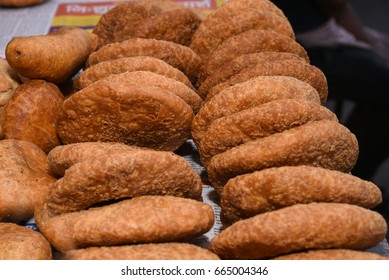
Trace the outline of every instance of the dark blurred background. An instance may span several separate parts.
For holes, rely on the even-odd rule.
[[[362,21],[367,25],[383,32],[389,33],[389,0],[348,0],[352,5]]]

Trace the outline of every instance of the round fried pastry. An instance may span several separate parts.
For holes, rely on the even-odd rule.
[[[46,210],[48,216],[58,215],[64,213],[78,211],[88,208],[95,204],[102,203],[108,201],[115,200],[143,195],[171,195],[197,199],[201,197],[202,186],[200,177],[191,167],[185,159],[171,152],[147,150],[130,150],[124,151],[116,152],[103,156],[87,159],[71,166],[66,171],[63,177],[56,181],[51,187],[48,194]]]
[[[71,250],[64,255],[64,259],[73,260],[220,260],[218,256],[207,249],[188,243],[183,243],[172,242],[168,243],[163,243],[145,244],[121,246],[101,247],[91,247],[83,249]]]
[[[213,157],[212,158],[208,167],[208,177],[217,192],[221,193],[224,185],[231,179],[239,175],[253,172],[272,167],[306,165],[322,167],[343,172],[350,172],[355,164],[358,157],[358,143],[356,137],[344,126],[338,122],[326,120],[321,120],[307,123],[297,127],[263,138],[251,141],[226,151]]]
[[[332,202],[353,204],[366,208],[374,208],[382,202],[382,195],[380,190],[376,185],[371,182],[363,180],[355,176],[337,171],[318,167],[306,166],[287,166],[270,168],[255,172],[238,176],[229,180],[223,189],[221,196],[221,219],[225,225],[231,224],[237,221],[251,217],[261,213],[267,212],[297,204],[306,204],[314,202]]]
[[[135,57],[125,57],[101,62],[86,69],[76,77],[73,83],[74,90],[77,91],[100,79],[104,78],[112,74],[119,74],[124,72],[141,71],[148,71],[174,79],[183,83],[194,90],[194,88],[192,84],[184,73],[160,59],[146,56],[137,56]]]
[[[328,87],[327,80],[323,72],[319,68],[296,59],[287,59],[281,60],[268,61],[257,64],[244,69],[227,80],[217,85],[210,89],[205,100],[206,102],[211,99],[221,91],[221,90],[231,86],[248,80],[254,77],[261,76],[287,76],[294,77],[309,84],[316,89],[320,97],[321,103],[324,104],[328,96]]]
[[[249,30],[230,37],[223,41],[215,50],[210,53],[208,61],[203,66],[201,72],[201,76],[207,77],[227,62],[228,62],[240,55],[250,53],[265,51],[273,51],[294,53],[304,59],[309,64],[309,58],[304,48],[292,38],[270,30]]]
[[[42,234],[24,226],[19,225],[11,223],[0,223],[0,260],[50,260],[52,257],[51,245]]]
[[[376,253],[364,251],[357,250],[343,249],[325,249],[321,250],[311,250],[283,255],[272,259],[275,260],[389,260],[389,258],[380,255]]]
[[[224,259],[263,259],[270,258],[280,255],[308,249],[366,249],[374,246],[385,238],[387,227],[385,220],[379,213],[354,205],[338,203],[313,203],[309,204],[299,204],[281,209],[257,215],[251,218],[240,221],[225,229],[211,241],[210,249]]]
[[[193,82],[199,75],[201,61],[199,56],[190,48],[176,43],[162,40],[139,38],[133,38],[122,42],[109,44],[92,53],[89,57],[86,64],[89,67],[97,63],[107,60],[124,57],[141,56],[149,56],[161,59],[174,67],[178,68],[181,71]]]
[[[50,218],[45,217],[44,208],[37,212],[36,221],[42,232],[54,247],[61,252],[94,246],[109,246],[142,243],[152,243],[182,241],[197,237],[209,231],[214,223],[214,215],[211,205],[192,199],[170,196],[140,196],[105,206],[92,208],[85,211],[68,213]]]
[[[259,76],[246,81],[227,88],[223,90],[217,95],[202,105],[202,107],[196,115],[193,120],[191,133],[194,140],[198,146],[204,134],[212,122],[219,118],[233,114],[238,112],[258,105],[276,100],[287,99],[292,99],[306,100],[320,104],[318,92],[313,87],[306,83],[293,77],[281,76]]]
[[[3,126],[6,139],[14,139],[27,141],[35,144],[47,153],[52,149],[60,144],[56,131],[56,125],[58,117],[58,113],[65,98],[59,89],[55,84],[41,80],[30,80],[18,87],[13,94],[9,101],[4,113],[4,122]]]
[[[97,141],[108,142],[118,142],[161,150],[175,150],[185,142],[190,136],[190,127],[194,116],[193,111],[187,103],[172,93],[158,87],[127,82],[127,74],[131,76],[132,72],[107,76],[71,96],[64,101],[61,114],[58,120],[57,133],[64,144],[80,142],[93,142]]]
[[[199,146],[199,150],[201,161],[206,168],[211,158],[232,148],[253,140],[265,137],[312,121],[327,120],[338,121],[336,115],[331,111],[325,107],[315,103],[307,101],[294,99],[286,99],[282,100],[277,100],[263,104],[217,119],[210,125],[201,139]]]

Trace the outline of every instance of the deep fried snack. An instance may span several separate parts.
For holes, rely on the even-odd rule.
[[[249,30],[271,30],[289,37],[295,39],[293,30],[288,20],[276,14],[271,12],[249,8],[247,9],[240,9],[226,17],[213,17],[213,13],[203,23],[204,27],[198,28],[193,36],[190,46],[195,52],[199,54],[203,61],[206,62],[210,53],[214,50],[225,40],[230,37]]]
[[[271,167],[305,165],[322,167],[343,172],[350,172],[355,164],[358,157],[358,143],[356,137],[344,126],[338,122],[326,120],[310,122],[300,126],[263,138],[251,141],[231,149],[212,158],[208,167],[208,177],[216,191],[220,193],[228,180],[242,174],[249,173]]]
[[[127,83],[127,78],[132,72],[108,76],[98,81],[67,98],[63,104],[62,112],[58,118],[57,133],[64,144],[99,141],[106,142],[118,142],[161,150],[175,150],[185,142],[190,136],[190,128],[194,114],[190,106],[183,100],[172,93],[158,87],[141,84],[136,85],[131,82]]]
[[[165,11],[153,16],[146,18],[142,23],[138,25],[135,31],[134,37],[145,38],[151,38],[161,40],[169,41],[186,46],[189,46],[194,33],[202,21],[191,9],[182,7],[183,8]]]
[[[244,69],[255,65],[263,62],[277,60],[289,59],[293,59],[304,60],[295,54],[291,53],[283,52],[258,52],[256,53],[250,53],[241,55],[228,62],[215,71],[203,81],[201,79],[200,75],[199,80],[200,85],[198,89],[198,93],[204,100],[211,88],[218,84],[223,82],[227,80]]]
[[[24,7],[33,5],[37,5],[42,3],[46,1],[47,0],[0,0],[0,6],[13,7]]]
[[[86,159],[69,167],[62,178],[56,181],[50,188],[47,201],[46,214],[51,217],[57,215],[69,212],[79,211],[88,208],[97,203],[102,203],[107,201],[128,198],[143,195],[171,195],[197,199],[201,197],[202,186],[200,177],[191,167],[185,159],[171,152],[156,151],[140,149],[138,150],[115,152],[108,155]]]
[[[56,146],[60,144],[56,131],[56,125],[59,111],[64,100],[64,96],[55,84],[41,80],[30,80],[18,87],[13,94],[9,101],[4,114],[4,122],[3,126],[6,139],[15,139],[28,141],[35,144],[47,153]]]
[[[122,57],[143,56],[149,56],[161,59],[186,74],[191,81],[196,80],[199,74],[201,62],[200,57],[190,48],[176,43],[162,40],[139,38],[133,38],[122,42],[109,44],[92,53],[87,60],[87,66],[89,67],[103,61]]]
[[[63,259],[74,260],[220,260],[218,256],[207,249],[188,243],[183,243],[172,242],[168,243],[163,243],[145,244],[121,246],[103,247],[90,247],[85,249],[71,250],[64,255]]]
[[[238,112],[258,105],[276,100],[287,99],[292,99],[306,100],[320,104],[318,92],[313,87],[306,83],[293,77],[281,76],[259,76],[227,88],[222,91],[203,105],[193,120],[191,134],[196,144],[199,144],[205,132],[213,121],[219,118],[233,114]]]
[[[157,15],[162,12],[162,9],[152,3],[148,3],[145,1],[127,1],[119,4],[102,15],[94,28],[92,32],[98,36],[99,41],[98,46],[99,48],[107,44],[124,41],[135,36],[135,32],[138,26],[147,18]]]
[[[225,225],[231,224],[239,220],[248,218],[258,214],[301,203],[307,204],[313,202],[332,202],[354,204],[366,208],[374,208],[382,202],[382,195],[380,189],[373,183],[348,174],[333,170],[309,166],[286,166],[266,169],[259,171],[235,177],[227,182],[223,189],[221,197],[221,219]]]
[[[389,260],[389,258],[385,257],[373,252],[345,249],[324,249],[320,250],[311,250],[283,255],[272,259],[274,260]]]
[[[338,121],[336,115],[327,108],[316,103],[302,100],[292,99],[286,99],[282,100],[278,100],[259,105],[216,120],[209,126],[201,140],[199,146],[199,150],[201,161],[206,168],[211,158],[232,148],[253,140],[265,137],[312,121],[327,120]]]
[[[124,72],[139,71],[149,71],[174,79],[183,83],[194,90],[194,88],[192,84],[184,73],[160,59],[146,56],[138,56],[134,57],[127,57],[104,61],[94,65],[86,69],[82,72],[74,79],[73,86],[75,91],[81,90],[83,88],[98,80],[106,77],[112,74],[119,74]]]
[[[5,52],[6,58],[11,67],[20,75],[32,79],[41,79],[55,83],[61,83],[70,78],[83,67],[90,53],[95,50],[97,43],[97,38],[83,29],[75,27],[64,27],[45,35],[39,35],[24,37],[16,37],[8,43]]]
[[[0,141],[0,209],[0,222],[9,222],[18,223],[25,222],[34,216],[34,207],[44,199],[49,187],[56,179],[49,175],[47,157],[45,153],[34,144],[24,141],[8,139]]]
[[[205,100],[206,102],[211,99],[221,91],[221,90],[231,86],[248,80],[254,77],[261,76],[287,76],[294,77],[309,84],[316,89],[320,97],[321,103],[324,104],[328,96],[328,86],[326,77],[321,70],[313,65],[308,64],[299,60],[293,59],[286,59],[284,60],[278,60],[263,62],[244,69],[229,79],[216,85],[209,91]]]
[[[226,63],[240,55],[250,53],[266,51],[273,51],[294,53],[303,58],[309,64],[309,58],[304,48],[293,39],[289,37],[271,30],[249,30],[233,36],[229,37],[218,46],[215,50],[210,53],[208,61],[203,66],[201,70],[201,76],[209,77],[214,71],[222,66]]]
[[[24,226],[19,225],[11,223],[0,223],[0,260],[50,260],[52,257],[51,245],[48,241],[42,234]]]
[[[106,142],[84,142],[82,143],[77,143],[57,146],[48,153],[48,159],[49,169],[52,173],[62,177],[67,169],[73,165],[79,162],[89,159],[93,159],[99,157],[121,152],[130,152],[135,150],[144,149],[144,148],[136,146],[130,146],[122,143]]]
[[[48,218],[44,207],[40,209],[35,217],[37,224],[45,236],[56,249],[61,252],[94,246],[110,246],[128,244],[182,241],[197,237],[209,231],[214,223],[214,215],[211,205],[192,199],[170,196],[155,196],[151,195],[137,197],[119,202],[106,206],[91,208],[86,211],[68,213]]]
[[[237,222],[223,231],[211,241],[210,249],[224,259],[263,259],[270,258],[280,255],[308,249],[366,249],[374,246],[384,239],[387,229],[385,219],[377,212],[354,205],[338,203],[312,203],[310,204],[300,204],[269,212],[244,220]]]

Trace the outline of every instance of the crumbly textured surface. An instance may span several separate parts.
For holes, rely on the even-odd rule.
[[[293,39],[289,37],[271,30],[249,30],[230,37],[223,41],[215,50],[210,53],[208,61],[202,67],[201,75],[206,77],[212,74],[217,69],[224,65],[224,64],[240,55],[250,53],[265,51],[273,51],[294,53],[303,58],[308,64],[309,58],[304,48]]]
[[[281,76],[259,76],[246,81],[227,88],[223,90],[213,98],[203,104],[198,113],[193,120],[191,133],[194,140],[198,145],[207,129],[213,121],[219,118],[233,114],[243,110],[276,100],[287,99],[293,99],[306,100],[320,104],[318,92],[313,87],[306,83],[293,77]]]
[[[149,56],[161,59],[182,71],[191,81],[196,80],[199,75],[201,62],[200,57],[190,48],[176,43],[163,40],[139,38],[133,38],[122,42],[109,44],[92,53],[87,60],[87,65],[88,67],[99,62],[122,57],[145,56]]]
[[[41,79],[55,83],[61,83],[74,76],[84,65],[90,53],[96,49],[97,43],[97,39],[94,35],[80,28],[74,27],[64,27],[45,35],[39,35],[24,37],[15,37],[8,43],[5,52],[6,58],[11,67],[19,74],[30,79]]]
[[[93,246],[107,246],[142,243],[151,243],[183,241],[199,236],[209,231],[214,223],[214,215],[211,205],[192,199],[170,196],[141,196],[102,207],[91,208],[85,211],[69,213],[49,218],[45,217],[45,209],[39,210],[36,216],[37,224],[45,236],[56,249],[61,252]]]
[[[143,148],[136,146],[130,146],[122,143],[106,142],[83,142],[81,143],[75,143],[66,145],[62,145],[58,146],[51,150],[48,154],[48,159],[49,169],[52,173],[57,175],[61,177],[64,175],[66,169],[79,162],[86,160],[108,155],[115,153],[125,152],[129,152]]]
[[[19,225],[11,223],[0,223],[0,260],[50,260],[52,256],[51,246],[47,239],[40,233],[26,227]]]
[[[34,216],[34,207],[44,200],[50,185],[56,180],[49,175],[47,157],[45,153],[36,145],[25,141],[8,139],[0,141],[0,209],[0,222],[9,222],[18,223],[25,222]]]
[[[338,121],[336,115],[327,108],[316,103],[303,100],[293,99],[286,99],[282,100],[277,100],[259,105],[215,120],[208,128],[203,136],[198,148],[199,150],[201,161],[206,168],[211,158],[232,148],[253,140],[269,136],[276,133],[302,125],[309,122],[321,120],[327,120]]]
[[[221,90],[231,86],[248,80],[258,76],[287,76],[294,77],[309,84],[316,89],[320,97],[321,103],[324,104],[327,99],[328,93],[328,87],[327,80],[323,72],[318,68],[310,64],[294,59],[287,59],[281,60],[268,61],[260,63],[244,69],[229,79],[213,87],[207,94],[206,101],[209,100],[219,93]]]
[[[291,53],[283,52],[258,52],[256,53],[250,53],[241,55],[233,59],[222,66],[215,71],[208,77],[199,77],[200,85],[198,89],[198,93],[204,100],[207,95],[210,89],[218,84],[223,82],[227,80],[244,69],[263,62],[277,60],[289,59],[293,59],[304,60],[295,54]]]
[[[140,83],[136,84],[127,81],[127,76],[134,72],[130,72],[109,76],[96,82],[71,96],[64,101],[61,113],[58,120],[57,131],[60,138],[64,144],[80,142],[93,142],[97,141],[108,142],[118,142],[161,150],[175,150],[185,142],[190,136],[190,128],[194,115],[193,111],[187,103],[172,93],[161,88]]]
[[[63,178],[56,181],[51,187],[49,191],[45,206],[48,215],[53,216],[68,212],[79,211],[90,207],[95,204],[115,200],[143,195],[171,195],[191,198],[200,200],[202,188],[200,176],[194,171],[185,159],[171,152],[156,151],[148,150],[128,150],[130,151],[115,152],[104,156],[87,159],[75,164],[66,170]]]
[[[261,213],[270,211],[300,203],[323,202],[332,202],[353,204],[368,208],[373,208],[382,202],[382,195],[380,190],[376,185],[371,182],[363,180],[355,176],[337,171],[318,167],[306,166],[287,166],[271,168],[239,176],[232,179],[224,186],[221,198],[221,219],[226,226],[239,220],[251,217]]]
[[[188,243],[181,243],[172,242],[168,243],[161,243],[120,246],[102,247],[93,247],[68,251],[63,257],[63,259],[74,260],[220,260],[218,256],[207,249]]]
[[[385,220],[379,213],[354,205],[338,203],[312,203],[310,204],[299,204],[292,206],[258,215],[254,217],[237,222],[224,230],[211,241],[210,249],[224,259],[266,259],[280,255],[308,249],[366,249],[376,245],[385,238],[387,227]]]
[[[389,260],[389,258],[383,256],[376,253],[356,250],[344,249],[326,249],[328,250],[322,249],[324,250],[310,250],[303,252],[288,254],[273,258],[273,260]]]
[[[56,146],[60,144],[56,131],[56,125],[59,111],[65,98],[59,89],[55,84],[41,80],[30,80],[18,87],[14,92],[12,96],[9,100],[4,115],[4,122],[3,126],[6,139],[14,139],[28,141],[35,144],[47,153]]]
[[[177,80],[194,89],[192,84],[184,73],[160,59],[146,56],[138,56],[134,57],[125,57],[101,62],[86,69],[77,76],[72,84],[76,92],[96,81],[106,77],[112,74],[119,74],[124,72],[141,71],[148,71],[168,77]]]
[[[339,171],[344,172],[350,172],[355,164],[358,157],[358,143],[356,137],[344,126],[338,122],[326,120],[310,122],[294,128],[263,138],[251,141],[233,148],[225,152],[214,156],[211,160],[207,170],[209,179],[218,193],[221,193],[223,187],[230,179],[239,175],[249,173],[271,167],[304,165],[317,166]]]
[[[206,25],[201,28],[198,28],[193,36],[190,46],[194,51],[200,55],[204,62],[207,61],[209,54],[214,50],[225,40],[230,37],[249,30],[271,30],[289,37],[293,39],[295,38],[293,30],[288,20],[272,12],[250,8],[245,9],[240,9],[231,14],[227,17],[219,17],[212,14],[201,24]]]

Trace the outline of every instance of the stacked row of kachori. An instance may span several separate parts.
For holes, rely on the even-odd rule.
[[[376,206],[383,200],[378,186],[349,174],[358,158],[358,143],[354,135],[345,127],[339,123],[336,115],[323,106],[327,98],[328,91],[326,78],[320,70],[309,63],[309,59],[305,51],[295,40],[288,21],[280,10],[269,1],[264,0],[250,1],[232,0],[223,5],[201,23],[194,35],[190,46],[200,55],[203,64],[198,82],[199,94],[205,101],[192,122],[192,136],[198,147],[201,160],[207,171],[209,180],[221,198],[221,220],[226,228],[211,241],[210,249],[224,259],[267,259],[299,251],[322,249],[349,249],[337,251],[330,251],[335,258],[364,258],[364,253],[354,252],[374,246],[385,238],[386,224],[382,216],[368,209]],[[331,258],[331,253],[320,256]]]

